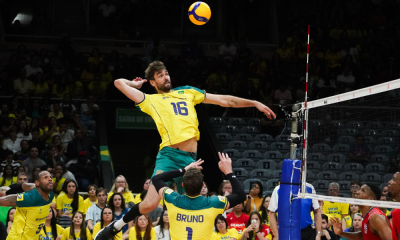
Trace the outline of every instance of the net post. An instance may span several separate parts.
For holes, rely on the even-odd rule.
[[[297,142],[299,137],[298,134],[298,116],[299,104],[293,104],[292,109],[292,116],[291,121],[292,119],[291,130],[291,137],[290,154],[290,158],[291,160],[295,160],[296,158],[295,154],[297,147]]]

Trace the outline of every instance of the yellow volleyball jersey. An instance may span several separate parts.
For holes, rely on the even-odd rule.
[[[168,210],[168,215],[170,223],[170,235],[172,240],[179,239],[198,240],[211,239],[213,231],[214,223],[216,216],[223,213],[227,205],[227,201],[226,197],[220,196],[206,197],[200,196],[194,197],[190,197],[186,195],[181,195],[169,188],[165,188],[164,193],[165,204]]]
[[[56,226],[57,236],[53,236],[52,228],[50,227],[43,227],[40,233],[39,234],[39,240],[56,240],[57,237],[63,234],[64,228],[57,224]]]
[[[6,240],[25,240],[38,239],[38,237],[49,213],[50,205],[54,196],[53,192],[49,193],[49,197],[47,200],[43,198],[36,188],[31,190],[17,195],[17,206],[13,224],[8,236]]]
[[[164,147],[182,142],[195,137],[199,140],[199,135],[197,114],[194,107],[195,105],[200,103],[204,100],[206,95],[205,91],[189,86],[184,86],[173,89],[171,92],[163,94],[151,94],[153,95],[145,94],[144,100],[136,105],[139,109],[152,117],[155,122],[160,135],[162,139],[162,143],[160,145],[160,150]]]

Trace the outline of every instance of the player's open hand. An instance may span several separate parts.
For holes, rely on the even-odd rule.
[[[202,169],[203,169],[201,165],[204,161],[205,160],[200,159],[195,162],[190,163],[189,165],[185,167],[185,169],[186,171],[191,168]]]
[[[227,153],[222,153],[218,152],[219,158],[220,158],[220,162],[218,164],[221,171],[226,175],[230,173],[232,173],[232,161]]]
[[[141,77],[135,77],[137,78],[133,79],[130,85],[135,88],[138,89],[140,89],[143,84],[144,83],[148,81],[145,79],[139,78]]]
[[[275,119],[276,117],[275,113],[268,107],[265,105],[259,102],[256,102],[255,106],[258,110],[262,112],[270,119]]]
[[[342,226],[342,224],[339,218],[335,217],[331,217],[329,220],[331,221],[333,228],[334,231],[336,235],[340,235],[343,231]]]

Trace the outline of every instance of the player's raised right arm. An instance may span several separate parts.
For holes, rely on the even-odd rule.
[[[114,85],[125,95],[129,98],[136,103],[141,103],[144,99],[144,93],[137,89],[140,89],[143,84],[144,83],[148,81],[145,79],[137,78],[133,80],[122,79],[118,79],[114,81]]]
[[[13,207],[17,207],[17,194],[12,194],[14,195],[8,195],[0,198],[0,206],[6,206]]]

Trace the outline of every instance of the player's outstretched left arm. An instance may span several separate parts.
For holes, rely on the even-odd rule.
[[[17,207],[17,195],[15,194],[11,195],[8,195],[0,198],[0,206]]]
[[[224,107],[232,107],[236,108],[251,107],[255,107],[262,112],[266,114],[267,117],[271,119],[276,118],[275,114],[270,108],[263,104],[257,101],[237,97],[229,95],[223,95],[213,94],[207,93],[205,98],[202,103],[218,105]]]

